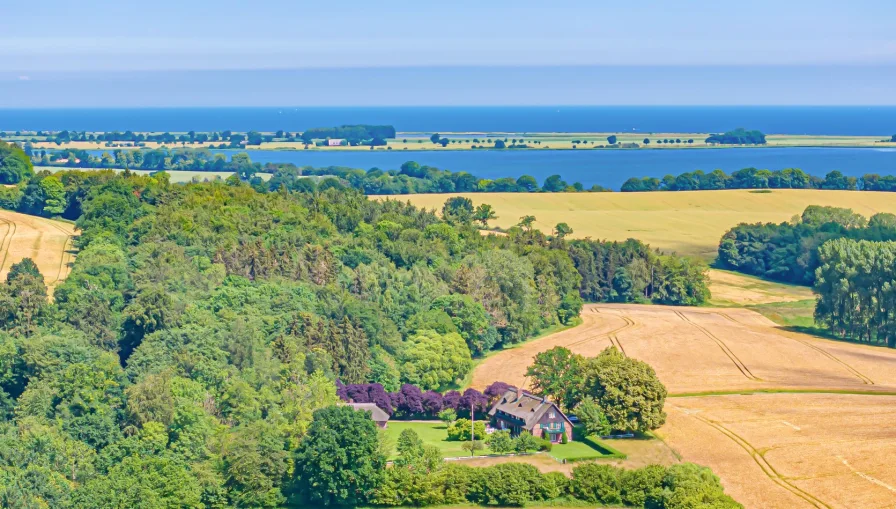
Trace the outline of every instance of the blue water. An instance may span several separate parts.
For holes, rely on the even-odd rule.
[[[739,127],[758,129],[768,134],[828,134],[889,136],[896,133],[896,107],[877,107],[855,106],[829,107],[733,106],[725,107],[685,106],[562,106],[558,107],[338,107],[222,108],[69,109],[0,109],[0,130],[168,131],[172,132],[233,130],[238,131],[300,131],[308,128],[362,123],[394,125],[398,131],[409,132],[620,132],[624,131],[697,133],[720,132]]]
[[[729,173],[747,167],[775,170],[787,168],[800,168],[810,174],[822,177],[831,170],[838,170],[846,175],[859,177],[867,173],[896,176],[896,149],[852,148],[727,148],[723,149],[584,150],[505,150],[417,152],[411,151],[340,152],[328,151],[248,151],[252,160],[259,162],[290,162],[300,166],[343,166],[367,169],[375,167],[385,170],[399,168],[401,164],[409,160],[453,171],[466,171],[481,178],[519,177],[524,174],[532,175],[540,182],[549,175],[560,174],[569,184],[578,181],[588,187],[594,184],[617,189],[630,177],[659,177],[700,169],[708,172],[718,168]]]

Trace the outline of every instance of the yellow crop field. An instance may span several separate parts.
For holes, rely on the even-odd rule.
[[[73,224],[8,211],[0,210],[0,278],[4,278],[12,265],[27,257],[31,258],[37,265],[51,293],[55,286],[66,278],[71,269],[75,250],[72,241],[75,230]]]
[[[666,408],[668,422],[656,432],[683,460],[708,465],[721,477],[727,492],[747,507],[778,508],[891,507],[896,505],[896,475],[889,467],[889,459],[896,451],[896,430],[891,425],[896,415],[896,350],[827,340],[785,330],[759,314],[743,308],[701,308],[616,304],[597,304],[585,306],[580,326],[508,349],[484,359],[474,370],[471,385],[481,389],[497,379],[526,388],[529,384],[524,372],[535,354],[559,345],[588,357],[612,345],[628,356],[645,361],[653,367],[669,391]],[[764,301],[792,297],[771,292]],[[740,298],[732,292],[733,303]]]
[[[529,194],[507,193],[471,193],[459,195],[470,198],[474,204],[487,203],[492,205],[498,217],[492,224],[504,228],[517,224],[523,215],[536,216],[536,227],[549,233],[557,223],[564,222],[574,229],[573,237],[618,240],[636,238],[660,250],[714,259],[720,238],[729,228],[743,222],[784,222],[799,214],[809,205],[846,207],[867,216],[880,212],[896,213],[896,195],[884,192],[803,190],[774,190],[770,192],[758,192],[748,190],[624,193],[548,193]],[[420,194],[384,197],[378,198],[409,201],[417,206],[439,210],[448,198],[458,194]]]

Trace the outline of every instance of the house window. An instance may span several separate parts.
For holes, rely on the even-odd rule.
[[[556,414],[554,412],[550,412],[549,414],[549,418],[553,419],[556,418]]]

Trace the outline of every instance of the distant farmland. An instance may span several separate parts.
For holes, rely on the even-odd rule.
[[[75,249],[73,245],[74,225],[68,223],[4,210],[0,210],[0,277],[5,278],[11,266],[25,258],[31,258],[37,265],[50,291],[67,277],[73,261]]]
[[[742,222],[784,222],[799,214],[809,205],[824,205],[850,208],[866,216],[879,212],[896,213],[896,194],[881,192],[798,190],[774,190],[768,193],[745,190],[709,191],[634,193],[545,193],[533,194],[501,193],[479,193],[461,194],[472,200],[474,204],[487,203],[493,206],[499,218],[490,224],[504,228],[514,226],[523,215],[535,215],[537,228],[549,233],[557,223],[566,222],[574,229],[573,237],[591,237],[597,239],[620,240],[636,238],[664,251],[713,259],[721,236],[730,228]],[[383,197],[378,198],[406,201],[425,208],[439,210],[448,198],[458,194],[420,194]]]

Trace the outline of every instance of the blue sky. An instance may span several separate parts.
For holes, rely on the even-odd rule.
[[[411,104],[894,104],[891,84],[896,73],[896,3],[890,1],[836,2],[822,0],[754,1],[749,3],[693,1],[663,2],[528,1],[376,2],[347,0],[334,4],[273,0],[251,3],[223,0],[212,3],[158,0],[137,8],[125,2],[43,0],[21,9],[5,10],[4,30],[0,35],[0,107],[81,106]],[[746,88],[753,94],[731,94]]]

